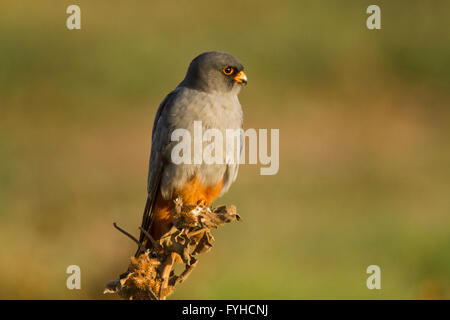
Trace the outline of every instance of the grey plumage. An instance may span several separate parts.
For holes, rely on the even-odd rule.
[[[185,78],[172,92],[167,95],[158,108],[154,122],[152,134],[152,144],[149,164],[148,183],[148,197],[143,219],[142,227],[147,230],[151,226],[152,214],[151,210],[159,189],[164,199],[170,199],[186,183],[196,175],[199,180],[206,185],[215,185],[224,180],[221,194],[226,192],[236,178],[238,170],[238,163],[226,164],[225,154],[223,164],[174,164],[171,160],[172,149],[177,142],[171,141],[171,135],[174,130],[180,128],[187,129],[193,138],[194,121],[202,121],[203,132],[209,128],[220,129],[225,140],[225,129],[242,129],[243,116],[242,109],[237,96],[242,86],[231,77],[224,75],[223,68],[230,66],[234,68],[234,75],[243,69],[241,62],[231,55],[220,52],[208,52],[200,55],[191,62]],[[145,237],[141,234],[141,241]]]

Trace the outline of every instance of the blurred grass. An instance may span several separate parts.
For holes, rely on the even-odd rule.
[[[224,50],[243,60],[250,82],[241,95],[247,128],[280,128],[280,172],[275,176],[260,176],[256,166],[243,166],[231,191],[217,203],[236,204],[245,221],[217,231],[215,249],[203,257],[194,274],[175,292],[174,299],[343,298],[449,298],[450,292],[450,161],[449,138],[450,39],[449,2],[377,1],[382,10],[382,30],[370,31],[365,28],[367,1],[304,1],[262,2],[253,0],[219,2],[77,1],[82,11],[82,31],[67,31],[65,9],[72,1],[1,1],[0,5],[0,242],[0,272],[3,276],[0,298],[100,298],[104,284],[125,270],[127,258],[135,246],[111,227],[113,221],[136,233],[144,203],[151,127],[158,102],[183,78],[189,60],[205,50]],[[65,288],[66,266],[77,263],[82,269],[82,291],[70,291]],[[374,263],[382,269],[382,291],[367,290],[365,268]]]

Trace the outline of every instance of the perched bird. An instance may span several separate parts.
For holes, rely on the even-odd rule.
[[[184,80],[171,92],[167,95],[158,108],[155,118],[152,133],[152,142],[149,165],[148,180],[148,194],[142,221],[142,228],[151,234],[153,238],[157,240],[171,228],[172,224],[174,208],[174,200],[179,197],[184,205],[192,205],[203,204],[208,206],[219,196],[226,193],[237,176],[239,162],[230,163],[226,161],[224,152],[222,163],[207,164],[203,162],[188,164],[184,163],[176,164],[171,159],[172,150],[177,142],[171,139],[172,132],[177,129],[185,129],[194,136],[194,121],[201,121],[202,130],[213,128],[222,132],[225,138],[225,129],[241,129],[243,122],[243,112],[237,96],[243,85],[247,83],[247,78],[244,72],[242,63],[232,55],[222,52],[205,52],[193,59],[189,66]],[[141,231],[140,242],[145,245],[147,241],[145,236]],[[141,254],[139,249],[136,255]],[[241,144],[243,138],[241,134]]]

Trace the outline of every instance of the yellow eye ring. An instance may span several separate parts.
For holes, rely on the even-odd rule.
[[[234,73],[234,68],[229,66],[227,66],[223,68],[222,71],[225,75],[230,75]]]

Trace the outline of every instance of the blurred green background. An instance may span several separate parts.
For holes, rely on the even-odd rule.
[[[25,1],[1,0],[0,5],[0,272],[2,279],[0,298],[110,299],[101,294],[105,284],[125,270],[136,245],[112,228],[112,221],[137,235],[145,200],[151,129],[156,108],[164,96],[180,82],[191,59],[203,51],[220,50],[235,54],[245,65],[250,84],[240,94],[245,116],[245,128],[280,128],[280,170],[276,176],[259,176],[259,166],[243,165],[237,182],[217,204],[235,204],[245,220],[216,230],[216,246],[202,258],[190,278],[178,287],[171,299],[350,299],[450,298],[450,33],[450,1],[259,1]],[[66,7],[78,3],[82,12],[82,30],[66,30]],[[72,264],[81,266],[82,290],[67,290],[65,268]],[[380,5],[382,30],[371,31],[366,28],[366,7],[371,4]],[[366,268],[373,263],[381,267],[381,290],[366,289]]]

